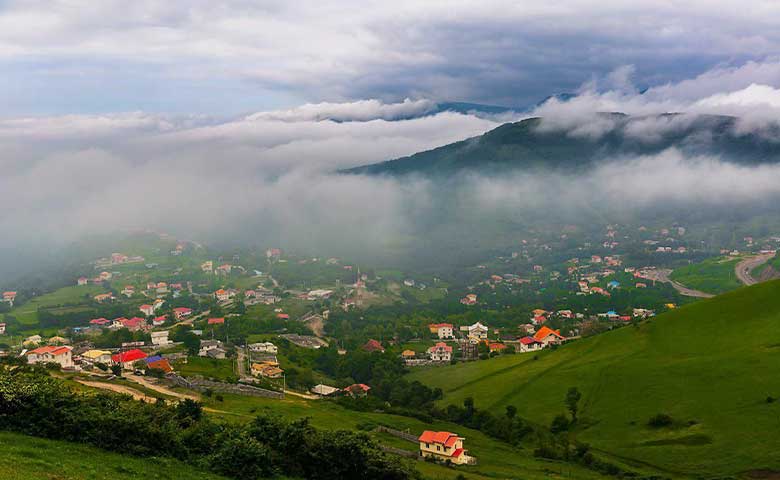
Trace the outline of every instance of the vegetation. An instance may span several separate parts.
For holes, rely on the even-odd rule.
[[[576,439],[625,459],[656,466],[671,473],[706,475],[736,475],[757,466],[780,470],[776,452],[780,445],[776,430],[779,403],[766,401],[768,396],[776,397],[780,391],[780,378],[775,373],[780,366],[780,283],[774,280],[680,308],[643,323],[568,344],[555,350],[533,355],[501,356],[491,360],[415,371],[409,378],[443,390],[442,404],[460,405],[468,396],[490,411],[500,411],[509,405],[517,407],[518,415],[548,425],[565,411],[562,401],[570,385],[576,385],[582,397],[579,403],[577,426],[570,432]],[[652,428],[647,423],[660,412],[676,420],[670,428]]]
[[[736,259],[728,257],[716,257],[676,269],[671,275],[671,279],[676,281],[690,288],[713,294],[719,294],[739,288],[743,284],[736,278],[735,268],[740,259]]]

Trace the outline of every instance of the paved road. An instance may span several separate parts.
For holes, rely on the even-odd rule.
[[[711,298],[715,295],[704,292],[688,288],[680,283],[672,280],[669,277],[672,271],[668,269],[660,269],[649,272],[648,279],[664,283],[669,283],[681,294],[687,296],[699,298]]]
[[[754,285],[760,281],[751,276],[752,270],[765,263],[775,256],[774,252],[766,254],[761,254],[745,258],[735,266],[735,273],[740,282],[746,285]]]

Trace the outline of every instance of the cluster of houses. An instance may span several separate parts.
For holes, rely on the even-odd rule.
[[[136,370],[137,362],[143,361],[146,369],[158,369],[170,374],[173,370],[168,358],[157,355],[151,356],[137,348],[113,353],[109,350],[91,349],[82,352],[74,356],[74,347],[67,345],[47,345],[23,351],[21,356],[26,357],[28,364],[35,364],[52,363],[57,364],[64,369],[72,369],[90,367],[100,363],[106,366],[120,365],[123,370]]]

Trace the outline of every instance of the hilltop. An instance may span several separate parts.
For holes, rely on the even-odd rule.
[[[780,162],[780,145],[754,133],[742,133],[737,130],[738,119],[730,116],[668,114],[655,116],[632,117],[619,113],[602,113],[594,120],[606,124],[602,135],[579,134],[559,128],[549,128],[542,118],[536,117],[502,125],[482,135],[402,158],[346,170],[345,173],[396,176],[412,174],[440,177],[446,177],[459,172],[472,171],[487,175],[518,169],[534,171],[544,169],[561,170],[584,169],[605,158],[617,158],[625,156],[652,155],[674,147],[691,154],[716,156],[726,161],[749,165]]]
[[[780,375],[780,280],[737,290],[672,311],[640,324],[571,343],[553,351],[540,354],[506,355],[497,359],[418,371],[411,377],[444,390],[444,403],[461,404],[466,397],[473,397],[478,407],[500,412],[508,405],[516,406],[520,415],[548,425],[556,415],[566,412],[563,401],[567,388],[575,386],[582,392],[580,423],[571,435],[599,449],[627,460],[638,461],[678,475],[735,475],[756,469],[780,470],[780,462],[776,454],[780,444],[776,423],[780,410]],[[672,424],[658,428],[647,426],[650,418],[659,414],[668,415]]]

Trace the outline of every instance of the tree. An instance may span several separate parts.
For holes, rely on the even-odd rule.
[[[550,431],[555,434],[555,433],[559,433],[568,430],[570,424],[569,421],[564,414],[558,414],[553,420],[550,427]]]
[[[566,395],[565,402],[568,409],[571,414],[573,424],[577,421],[578,405],[581,398],[581,394],[576,387],[570,387]]]
[[[517,412],[517,408],[516,407],[512,405],[508,405],[506,408],[506,416],[511,419],[512,419],[516,416]]]
[[[182,337],[182,341],[187,350],[190,355],[195,355],[198,353],[200,346],[200,340],[194,333],[187,331]]]
[[[465,398],[463,403],[464,407],[466,410],[466,415],[468,419],[472,418],[472,417],[474,413],[474,401],[473,397],[469,397]]]

